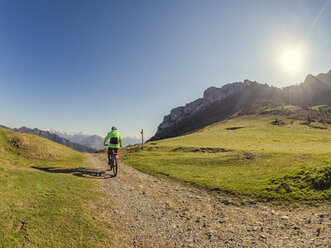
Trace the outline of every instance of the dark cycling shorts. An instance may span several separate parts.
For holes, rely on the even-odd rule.
[[[119,158],[119,149],[117,148],[108,148],[108,152],[107,150],[108,155],[111,155],[111,151],[113,151],[117,158]]]

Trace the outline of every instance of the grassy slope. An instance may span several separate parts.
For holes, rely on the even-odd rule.
[[[101,195],[95,193],[93,183],[87,179],[64,174],[51,173],[30,169],[31,165],[42,168],[56,167],[63,168],[73,168],[82,166],[84,159],[81,154],[66,147],[34,135],[17,133],[0,128],[0,243],[0,247],[16,247],[20,246],[37,247],[94,247],[111,243],[104,230],[106,224],[92,218],[91,207],[93,201],[97,201]]]
[[[174,138],[148,143],[144,151],[137,151],[129,154],[124,157],[125,162],[143,171],[156,175],[169,177],[205,187],[235,194],[253,196],[264,199],[293,200],[331,200],[330,184],[331,164],[331,125],[314,122],[309,125],[302,125],[303,120],[295,116],[297,109],[289,107],[291,111],[284,115],[278,114],[274,111],[269,111],[269,114],[254,113],[235,117],[213,125],[191,134]],[[275,118],[285,122],[285,125],[272,125]]]

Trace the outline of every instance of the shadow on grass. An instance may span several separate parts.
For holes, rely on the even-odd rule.
[[[33,166],[30,168],[32,168],[46,172],[51,173],[56,173],[71,174],[75,176],[87,178],[98,179],[107,179],[115,177],[111,174],[112,172],[107,173],[107,171],[99,171],[95,169],[81,167],[77,168],[68,168],[52,167],[48,167],[46,168]]]

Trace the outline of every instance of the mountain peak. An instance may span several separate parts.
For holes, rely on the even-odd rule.
[[[308,74],[305,79],[304,82],[305,83],[306,83],[316,80],[316,77],[311,74]]]

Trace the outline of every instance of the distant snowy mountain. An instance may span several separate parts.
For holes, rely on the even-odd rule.
[[[76,142],[73,142],[69,140],[54,133],[45,130],[41,130],[36,128],[29,128],[25,127],[17,128],[13,128],[7,127],[3,125],[0,125],[1,128],[3,128],[11,130],[16,132],[27,133],[37,135],[45,138],[60,144],[64,145],[73,149],[77,151],[82,152],[94,153],[96,150],[84,145],[80,144]]]
[[[105,148],[103,145],[104,138],[97,135],[93,135],[86,133],[82,132],[76,133],[68,133],[64,131],[57,130],[51,129],[46,129],[45,131],[56,134],[73,142],[87,146],[96,150],[100,150]],[[127,137],[122,137],[123,143],[123,147],[136,144],[141,143],[141,137],[137,136],[125,136]],[[148,137],[144,137],[144,141],[148,141]]]
[[[141,137],[137,136],[129,136],[121,138],[123,139],[123,146],[134,145],[140,143],[141,143]],[[148,137],[144,137],[144,142],[148,140]]]
[[[6,129],[12,129],[8,127],[0,123],[0,127]]]
[[[96,150],[99,150],[104,148],[103,143],[103,138],[97,135],[91,135],[83,132],[75,133],[68,133],[64,131],[51,129],[46,130],[48,131],[55,134],[56,134],[73,142],[87,146]]]

